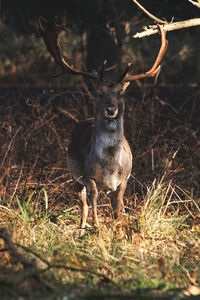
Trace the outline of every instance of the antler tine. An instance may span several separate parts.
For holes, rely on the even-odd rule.
[[[157,57],[151,69],[145,73],[134,75],[127,74],[123,80],[125,82],[129,82],[144,78],[148,77],[152,77],[158,72],[160,68],[160,64],[167,50],[168,45],[168,41],[166,39],[166,31],[159,25],[158,25],[161,35],[161,46]]]
[[[107,63],[107,59],[106,61],[105,59],[101,67],[99,74],[100,80],[103,81],[105,73],[105,68]]]
[[[122,82],[124,78],[125,78],[129,71],[132,65],[133,64],[129,63],[128,64],[126,68],[122,74],[121,75],[119,79],[119,82]]]
[[[94,74],[91,73],[78,70],[68,64],[63,57],[62,52],[59,41],[59,34],[63,31],[68,31],[68,30],[65,25],[59,25],[56,23],[57,17],[53,17],[55,18],[51,21],[48,21],[42,17],[39,17],[39,22],[38,20],[40,33],[46,45],[47,49],[51,55],[54,59],[54,62],[59,65],[60,65],[63,71],[61,74],[55,76],[57,77],[64,74],[64,73],[68,73],[72,75],[79,75],[87,77],[92,79],[99,80],[100,78]],[[45,29],[43,26],[41,22],[42,20],[45,24]]]

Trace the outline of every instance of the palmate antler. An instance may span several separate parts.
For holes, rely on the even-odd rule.
[[[63,57],[62,52],[59,41],[59,34],[63,31],[68,31],[65,25],[58,25],[56,22],[57,18],[55,16],[52,21],[48,21],[40,16],[39,21],[39,27],[41,35],[43,38],[48,50],[54,59],[55,63],[61,66],[63,72],[57,76],[67,73],[73,75],[80,75],[94,80],[103,81],[103,75],[104,75],[106,60],[102,67],[99,75],[94,74],[76,69],[72,66],[69,65]],[[120,77],[120,82],[123,83],[123,89],[125,90],[129,83],[136,80],[148,77],[154,77],[160,69],[160,64],[167,50],[168,42],[166,39],[166,31],[164,31],[160,25],[158,25],[161,35],[161,46],[159,52],[155,61],[151,69],[144,73],[133,75],[129,74],[131,64],[128,64],[127,68]],[[41,21],[44,22],[45,26],[42,25]]]
[[[99,76],[94,75],[94,74],[78,70],[68,64],[63,57],[62,52],[59,41],[59,34],[63,31],[68,31],[65,25],[60,25],[56,24],[57,19],[55,16],[52,21],[48,21],[45,19],[41,17],[39,17],[39,27],[40,33],[42,37],[43,38],[49,52],[52,56],[54,59],[55,63],[61,66],[63,72],[62,73],[57,76],[59,76],[65,73],[68,73],[72,75],[80,75],[88,77],[92,79],[99,80]],[[41,22],[42,21],[46,24],[44,28]]]

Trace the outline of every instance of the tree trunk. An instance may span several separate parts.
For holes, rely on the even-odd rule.
[[[107,64],[106,68],[111,68],[111,70],[106,74],[112,75],[117,72],[113,67],[119,64],[120,59],[121,55],[121,43],[119,43],[119,39],[116,39],[115,30],[116,32],[116,26],[112,24],[113,28],[111,29],[108,22],[106,16],[109,16],[106,12],[111,10],[111,5],[110,1],[106,0],[101,0],[98,5],[93,10],[94,15],[93,16],[90,25],[87,29],[87,59],[86,64],[89,71],[95,70],[99,70],[105,60],[107,60]]]

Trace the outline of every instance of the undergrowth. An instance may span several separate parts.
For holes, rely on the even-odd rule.
[[[200,249],[199,188],[198,190],[199,176],[198,104],[199,90],[189,90],[191,97],[185,91],[185,100],[180,102],[178,95],[176,103],[167,102],[166,91],[161,95],[151,89],[127,95],[125,123],[127,137],[133,150],[133,168],[124,199],[125,211],[120,224],[113,220],[109,202],[109,196],[101,192],[98,207],[100,228],[94,231],[89,217],[87,229],[80,233],[80,206],[76,195],[73,191],[73,182],[66,164],[66,150],[70,136],[71,129],[77,119],[83,119],[92,115],[92,99],[86,88],[71,90],[57,90],[51,89],[31,89],[23,88],[1,89],[0,124],[1,149],[0,158],[0,200],[0,277],[1,299],[16,299],[17,297],[51,299],[165,299],[177,296],[199,294],[200,267],[199,263]]]
[[[99,208],[100,220],[100,230],[86,229],[83,235],[79,235],[79,220],[80,212],[76,205],[56,214],[44,207],[37,210],[33,220],[29,200],[33,197],[32,192],[23,208],[18,198],[16,209],[9,205],[0,205],[1,227],[6,227],[18,249],[29,261],[36,260],[37,274],[42,277],[42,281],[30,282],[29,275],[20,282],[18,293],[35,295],[35,286],[41,291],[45,288],[48,296],[48,287],[47,283],[51,282],[53,291],[61,295],[67,294],[73,300],[73,295],[68,292],[70,286],[75,286],[74,295],[80,297],[80,289],[86,298],[88,293],[92,293],[100,288],[105,295],[116,295],[120,292],[123,296],[130,296],[139,290],[143,291],[150,288],[150,293],[166,292],[170,294],[169,290],[182,289],[192,285],[198,285],[199,280],[200,230],[188,221],[191,215],[199,213],[199,208],[185,192],[185,197],[180,197],[178,187],[173,186],[171,182],[167,183],[163,181],[157,183],[155,179],[152,186],[148,187],[140,208],[124,215],[122,219],[121,230],[108,213],[105,217],[103,210]],[[1,273],[0,283],[6,282],[4,277],[9,271],[16,272],[21,270],[21,265],[5,248],[3,241],[1,239],[1,262],[0,269],[4,268],[3,274]],[[196,210],[191,211],[187,208],[186,212],[180,213],[188,202],[195,204]],[[18,288],[13,284],[15,292]],[[196,275],[192,277],[194,271]]]

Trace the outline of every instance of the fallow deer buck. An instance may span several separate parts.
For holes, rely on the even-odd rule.
[[[81,75],[99,82],[99,94],[96,98],[95,115],[95,119],[86,120],[77,124],[72,133],[72,138],[68,148],[68,166],[79,188],[79,193],[82,203],[81,228],[85,228],[88,214],[87,194],[92,204],[93,220],[94,226],[99,226],[97,215],[96,203],[99,189],[111,193],[111,203],[115,218],[119,219],[123,206],[123,197],[132,167],[132,155],[130,147],[124,135],[124,128],[123,124],[124,112],[124,101],[123,96],[126,89],[130,82],[147,77],[152,77],[157,73],[160,68],[160,63],[167,49],[166,32],[159,26],[162,41],[159,53],[152,68],[145,73],[134,75],[129,74],[130,64],[126,69],[118,81],[109,80],[105,80],[104,75],[105,63],[103,66],[99,75],[78,70],[68,64],[63,57],[58,39],[60,31],[67,30],[65,26],[56,24],[56,18],[50,22],[40,17],[39,22],[40,33],[43,38],[48,50],[54,59],[55,63],[61,66],[62,70],[61,74],[68,73],[72,75]]]

